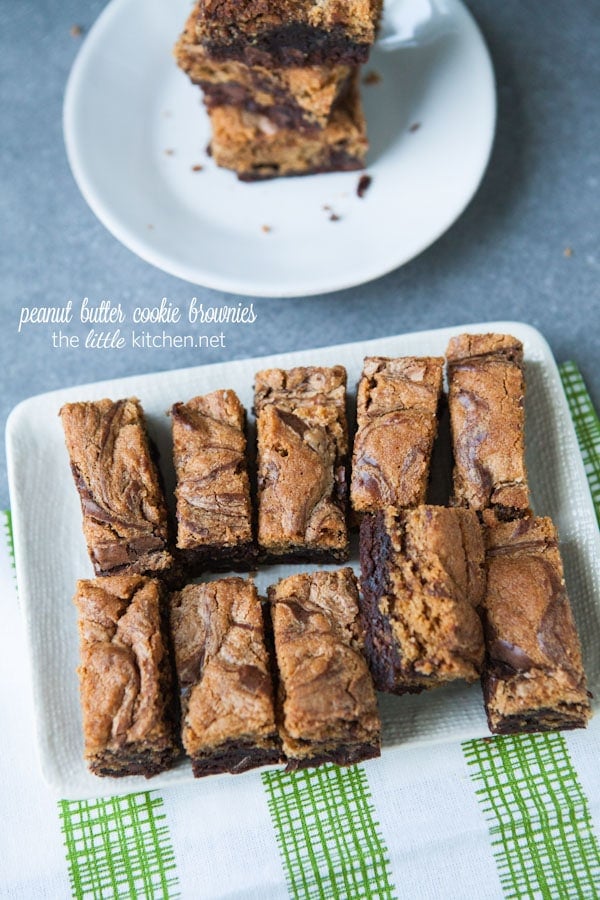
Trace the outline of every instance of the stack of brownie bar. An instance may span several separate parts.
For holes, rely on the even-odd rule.
[[[156,774],[186,752],[196,777],[286,761],[289,770],[329,762],[348,765],[380,754],[380,725],[375,692],[417,693],[458,680],[481,681],[490,731],[507,733],[584,727],[590,715],[589,698],[554,525],[531,514],[524,456],[524,396],[523,346],[509,335],[459,335],[447,349],[448,402],[454,465],[452,494],[446,507],[426,502],[443,393],[444,357],[366,358],[357,391],[357,425],[351,456],[346,410],[346,370],[341,366],[261,370],[255,375],[254,402],[257,441],[256,484],[252,490],[245,432],[246,412],[234,390],[218,390],[171,406],[176,522],[171,522],[142,407],[135,398],[66,404],[61,414],[74,480],[80,495],[85,536],[97,579],[79,581],[76,594],[81,647],[80,680],[86,759],[91,770],[99,775]],[[249,571],[261,564],[297,561],[338,564],[348,559],[351,517],[360,523],[360,582],[350,568],[284,576],[260,598],[252,580],[230,575],[199,583],[198,577],[225,570]]]
[[[177,63],[202,90],[212,126],[210,152],[218,165],[235,171],[241,180],[258,180],[272,177],[364,168],[368,146],[359,90],[359,66],[367,61],[381,12],[381,0],[349,0],[342,5],[332,0],[320,1],[261,0],[257,3],[208,0],[198,0],[174,49]]]

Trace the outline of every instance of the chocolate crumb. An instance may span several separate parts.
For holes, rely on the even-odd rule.
[[[359,198],[364,197],[365,193],[369,188],[372,182],[372,177],[366,174],[363,174],[358,181],[356,193]]]
[[[566,258],[571,258],[573,255],[573,251],[572,247],[568,246],[564,249],[563,253]]]
[[[82,35],[83,31],[82,27],[79,25],[75,24],[71,26],[70,31],[70,35],[73,37],[79,37]]]
[[[152,230],[154,229],[154,225],[152,224],[148,224],[147,226],[148,230]]]
[[[168,156],[173,156],[175,151],[173,149],[169,148],[167,149],[165,149],[164,154]]]
[[[332,207],[325,203],[322,207],[323,211],[327,212],[331,215],[328,217],[330,221],[339,221],[341,217],[333,211]]]
[[[203,170],[203,166],[199,164],[194,164],[196,165],[192,165],[191,170],[194,172],[199,172]]]
[[[265,224],[261,226],[261,231],[264,233],[270,233],[272,230],[271,226]]]
[[[377,72],[371,69],[364,77],[362,80],[364,85],[368,86],[372,86],[380,83],[382,79],[381,75]]]
[[[421,123],[419,122],[415,122],[410,126],[409,131],[409,132],[413,133],[417,131],[421,128]]]
[[[207,144],[205,152],[208,157],[212,157],[212,148],[210,143],[208,144]]]

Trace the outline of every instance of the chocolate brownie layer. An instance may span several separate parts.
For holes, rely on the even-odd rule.
[[[79,615],[80,655],[79,674],[86,762],[95,775],[123,776],[137,773],[149,777],[169,767],[179,755],[175,726],[176,712],[173,697],[173,683],[166,627],[163,621],[163,599],[160,584],[156,579],[133,575],[79,581],[74,599]]]
[[[374,689],[363,652],[364,638],[359,615],[357,584],[352,569],[346,568],[335,572],[320,572],[290,576],[269,589],[269,594],[279,681],[277,712],[278,723],[289,770],[334,762],[345,766],[380,754],[380,724]]]
[[[239,774],[248,770],[266,765],[276,764],[282,761],[281,747],[277,744],[271,748],[265,747],[257,747],[252,740],[234,739],[223,744],[217,751],[207,751],[206,754],[200,753],[192,759],[192,770],[195,777],[200,777],[227,772],[231,774]]]
[[[422,506],[412,510],[400,511],[392,508],[363,516],[360,537],[361,585],[362,591],[361,608],[366,637],[366,653],[377,690],[400,694],[420,691],[455,679],[476,680],[481,670],[484,650],[481,624],[475,608],[482,598],[484,586],[483,569],[484,556],[481,529],[473,511]]]
[[[367,62],[372,44],[354,41],[348,38],[343,28],[320,29],[301,24],[295,24],[273,29],[263,34],[253,36],[250,41],[237,29],[233,29],[233,37],[227,42],[223,42],[219,39],[206,39],[204,45],[210,56],[217,61],[237,60],[249,65],[288,67],[323,66],[327,64],[357,66]],[[212,29],[207,29],[208,33],[212,33]]]
[[[521,342],[509,335],[488,334],[478,335],[463,334],[451,340],[447,350],[450,415],[455,465],[453,504],[473,508],[490,524],[495,520],[508,520],[529,514],[529,495],[524,455],[524,399],[523,348]]]
[[[70,403],[63,406],[60,412],[74,480],[80,496],[84,532],[90,557],[97,575],[116,574],[122,572],[152,573],[165,571],[173,564],[168,547],[167,511],[154,454],[146,430],[145,418],[139,401],[134,397],[114,402],[108,399],[91,402]]]
[[[487,589],[482,607],[486,648],[485,666],[482,681],[490,731],[503,734],[584,727],[591,713],[579,642],[566,590],[556,531],[549,518],[528,518],[511,523],[503,523],[486,529],[486,545]]]

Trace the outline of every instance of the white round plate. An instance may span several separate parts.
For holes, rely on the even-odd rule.
[[[190,10],[189,0],[112,0],[87,36],[70,74],[64,105],[64,138],[73,175],[91,209],[115,237],[146,261],[189,282],[243,295],[288,297],[319,294],[364,283],[407,262],[437,239],[459,216],[475,192],[489,159],[495,124],[495,94],[492,64],[479,30],[460,0],[444,0],[446,11],[442,33],[390,52],[375,48],[364,72],[375,71],[381,81],[361,87],[371,144],[367,170],[373,181],[363,198],[357,197],[358,172],[290,178],[247,184],[238,181],[232,172],[217,168],[205,152],[211,134],[199,91],[175,65],[171,50]]]

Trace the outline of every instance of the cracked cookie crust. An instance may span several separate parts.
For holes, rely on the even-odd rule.
[[[480,335],[463,334],[451,340],[447,350],[450,418],[454,456],[453,505],[473,508],[488,523],[521,517],[530,514],[524,443],[524,399],[523,348],[521,342],[509,335],[488,334]]]
[[[109,399],[65,404],[60,411],[73,476],[80,498],[83,517],[83,528],[89,555],[97,575],[162,572],[172,566],[172,557],[168,548],[168,516],[159,474],[147,432],[143,410],[136,397],[114,401]]]
[[[278,724],[289,771],[330,762],[345,766],[380,755],[380,723],[375,693],[364,655],[364,635],[359,614],[356,578],[349,567],[335,572],[320,572],[290,576],[268,590],[272,618],[279,683],[277,705]]]
[[[170,767],[180,754],[176,736],[176,709],[173,701],[172,674],[164,615],[162,589],[157,579],[136,575],[124,575],[79,581],[74,599],[79,616],[80,656],[79,675],[84,737],[84,755],[90,769],[95,775],[108,776],[144,775],[149,777]]]
[[[482,599],[484,587],[484,550],[481,529],[474,511],[422,505],[414,510],[401,511],[390,508],[362,518],[360,538],[361,582],[361,610],[366,636],[366,652],[376,688],[393,694],[416,693],[456,679],[477,680],[482,667],[484,651],[482,628],[476,608]]]
[[[437,429],[437,413],[442,391],[443,357],[406,357],[402,358],[366,357],[357,393],[357,432],[354,442],[351,485],[351,502],[355,513],[374,512],[387,506],[411,507],[425,502],[433,444]]]
[[[533,517],[485,528],[486,546],[487,588],[482,606],[486,648],[486,656],[482,683],[489,726],[492,733],[505,734],[585,727],[591,712],[578,637],[566,589],[556,529],[550,519]]]
[[[246,457],[245,410],[233,390],[219,390],[173,406],[171,410],[173,441],[173,457],[177,481],[175,490],[177,522],[177,548],[181,550],[185,561],[194,573],[206,569],[220,569],[236,566],[250,568],[255,561],[252,527],[252,510]]]

